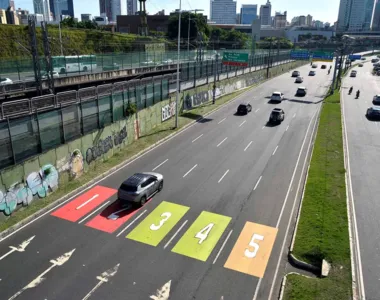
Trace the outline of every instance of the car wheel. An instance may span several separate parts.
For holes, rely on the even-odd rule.
[[[163,188],[163,181],[161,181],[158,187],[158,192],[160,192]]]
[[[140,206],[144,206],[146,202],[146,198],[144,195],[140,200]]]

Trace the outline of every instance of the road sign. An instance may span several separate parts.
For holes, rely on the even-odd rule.
[[[299,60],[303,59],[305,60],[309,59],[310,56],[309,51],[305,50],[292,50],[290,54],[290,57],[293,59],[301,59]]]
[[[224,51],[223,56],[222,62],[224,65],[237,66],[248,66],[248,64],[249,54],[247,53],[226,52],[225,53]]]
[[[360,60],[362,56],[360,55],[355,55],[351,54],[350,56],[349,54],[349,59],[352,61],[356,60]]]
[[[333,52],[314,52],[313,55],[313,61],[319,61],[332,62],[334,57],[334,56]]]

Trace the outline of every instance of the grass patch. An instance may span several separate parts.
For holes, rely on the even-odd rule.
[[[33,202],[33,205],[22,208],[12,214],[12,216],[3,221],[0,225],[0,232],[14,225],[43,208],[66,195],[70,192],[82,186],[97,176],[105,172],[111,168],[117,165],[162,139],[175,132],[189,123],[198,118],[203,116],[210,111],[223,105],[235,98],[237,96],[246,91],[246,89],[244,89],[217,99],[215,104],[208,103],[194,109],[178,117],[179,127],[178,129],[173,129],[174,125],[174,118],[162,123],[154,128],[153,130],[133,143],[122,149],[123,150],[104,160],[95,162],[91,172],[84,173],[81,177],[75,180],[66,182],[60,185],[59,189],[47,197]]]
[[[323,259],[331,263],[332,267],[328,278],[320,279],[313,279],[295,275],[289,275],[285,292],[285,299],[350,299],[352,294],[351,281],[350,248],[346,202],[345,175],[340,102],[340,95],[337,91],[332,95],[326,98],[322,108],[319,126],[308,176],[293,253],[297,258],[316,266],[320,267]]]

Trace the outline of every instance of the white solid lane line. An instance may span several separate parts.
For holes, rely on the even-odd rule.
[[[108,201],[102,205],[98,208],[83,219],[82,220],[77,223],[80,224],[90,217],[105,206],[111,202],[109,201]]]
[[[288,125],[285,131],[287,131],[289,129],[289,125]]]
[[[262,177],[261,175],[257,182],[254,188],[254,190],[256,190],[262,178]]]
[[[245,121],[247,120],[245,120],[238,126],[240,127],[247,122]]]
[[[166,244],[165,243],[164,249],[166,249],[172,241],[182,229],[186,224],[188,221],[189,220],[185,220],[185,221],[180,227],[174,234]]]
[[[192,142],[193,143],[203,136],[203,134],[201,134],[201,135],[194,139]]]
[[[220,142],[217,146],[218,147],[223,143],[225,143],[223,142],[227,140],[227,136],[225,139]]]
[[[193,170],[197,167],[197,164],[193,166],[187,173],[183,175],[183,179],[185,177]]]
[[[138,220],[143,215],[148,211],[146,210],[145,210],[130,223],[118,234],[117,233],[117,237],[118,237],[124,232]]]
[[[296,112],[293,116],[294,119],[296,116]]]
[[[76,210],[79,210],[80,209],[89,203],[93,200],[97,198],[99,195],[100,194],[95,194],[95,195],[85,202],[77,207],[76,206]]]
[[[154,171],[160,167],[168,161],[168,159],[167,159],[161,163],[152,170],[153,171]]]
[[[261,128],[264,129],[266,127],[264,126]]]
[[[249,148],[252,143],[252,141],[245,147],[244,152]]]
[[[217,123],[220,124],[227,119],[225,118],[223,119],[222,120]]]
[[[227,170],[219,180],[218,183],[220,183],[227,174],[228,174],[229,170]]]
[[[234,230],[231,230],[223,243],[215,258],[213,262],[213,264],[215,264],[221,253],[225,246],[233,231]]]
[[[255,113],[259,111],[260,109],[259,107],[255,112]]]
[[[272,156],[275,155],[276,152],[278,148],[278,147],[277,145],[273,153],[272,152]]]

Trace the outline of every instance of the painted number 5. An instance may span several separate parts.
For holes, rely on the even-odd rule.
[[[249,258],[253,258],[257,256],[256,255],[259,249],[259,245],[254,241],[257,240],[262,241],[264,240],[264,236],[257,234],[253,234],[253,235],[249,244],[250,247],[253,247],[253,251],[249,251],[251,250],[247,248],[245,251],[245,256]]]
[[[161,217],[163,217],[160,221],[159,225],[152,224],[150,227],[151,230],[155,231],[160,229],[164,224],[171,216],[171,213],[169,212],[165,212],[161,214]]]
[[[215,224],[211,223],[209,224],[201,230],[195,235],[195,238],[198,238],[199,240],[198,244],[202,244],[205,239],[207,239],[208,235]]]

